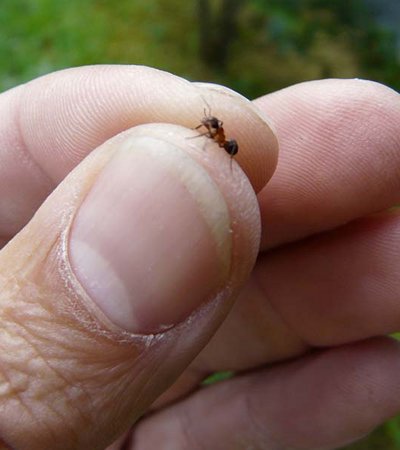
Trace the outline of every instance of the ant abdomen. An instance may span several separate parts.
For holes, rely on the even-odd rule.
[[[238,153],[238,149],[239,150],[237,141],[233,139],[229,139],[231,140],[226,140],[223,145],[223,147],[228,154],[232,157]]]

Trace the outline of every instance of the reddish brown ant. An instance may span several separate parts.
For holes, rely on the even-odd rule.
[[[232,139],[227,140],[225,136],[225,132],[223,126],[223,122],[214,116],[211,115],[210,106],[208,115],[204,108],[204,116],[200,124],[193,129],[198,129],[202,127],[206,128],[208,130],[200,135],[202,136],[204,135],[212,139],[217,143],[219,147],[224,148],[226,152],[230,155],[232,161],[233,156],[237,154],[239,149],[238,144],[236,140]]]

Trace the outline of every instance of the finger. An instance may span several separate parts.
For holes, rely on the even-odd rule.
[[[400,368],[400,347],[398,343],[385,338],[381,338],[315,353],[301,359],[229,380],[201,390],[195,395],[140,422],[133,434],[131,449],[144,450],[170,446],[177,450],[198,447],[215,449],[238,448],[298,449],[319,450],[337,448],[361,438],[382,422],[395,415],[400,409],[400,386],[398,375]]]
[[[280,308],[275,308],[275,303],[279,301],[279,297],[272,300],[268,297],[270,291],[267,286],[267,282],[261,282],[253,271],[250,279],[240,293],[228,316],[204,349],[190,366],[189,379],[196,375],[202,379],[206,378],[210,373],[221,371],[229,371],[240,372],[263,366],[268,363],[281,361],[300,356],[309,351],[311,344],[306,339],[311,333],[300,334],[304,327],[296,323],[294,328],[291,322],[287,322]],[[260,277],[265,276],[264,271],[260,274],[258,266],[261,262],[257,261],[256,272]],[[188,389],[184,383],[182,392]],[[313,322],[314,330],[319,326]],[[297,307],[301,309],[301,304]]]
[[[187,140],[196,133],[176,125],[154,124],[134,128],[108,141],[83,161],[53,192],[28,224],[0,253],[0,360],[2,389],[0,395],[0,437],[13,448],[101,449],[109,445],[137,419],[154,399],[177,377],[204,345],[226,315],[235,294],[249,274],[259,247],[259,219],[255,194],[245,175],[238,167],[223,166],[225,155],[219,152],[201,152],[202,140]]]
[[[377,335],[388,334],[400,330],[400,311],[398,297],[400,286],[398,275],[400,249],[398,244],[400,231],[400,214],[396,212],[389,212],[365,218],[329,233],[274,252],[260,261],[256,275],[265,298],[269,300],[273,308],[295,334],[311,345],[334,345]]]
[[[195,369],[204,371],[229,370],[247,370],[267,363],[301,355],[311,347],[337,345],[395,332],[400,329],[398,293],[400,289],[398,270],[400,263],[399,255],[400,213],[396,210],[364,218],[333,231],[270,251],[259,258],[251,280],[241,293],[229,316],[193,365]]]
[[[381,217],[358,222],[357,226],[343,227],[336,232],[315,240],[279,248],[259,259],[254,275],[240,295],[230,315],[192,366],[194,371],[201,374],[218,370],[241,370],[301,355],[312,345],[334,345],[399,330],[397,302],[398,282],[397,219],[390,215],[386,219]],[[278,245],[281,231],[288,240],[335,226],[339,214],[348,214],[346,220],[350,220],[364,213],[390,205],[399,194],[396,155],[390,160],[387,153],[396,149],[397,126],[393,126],[399,96],[379,84],[350,80],[328,80],[302,84],[260,99],[255,103],[269,113],[277,131],[283,153],[271,182],[258,196],[264,217],[263,230],[264,238],[272,239],[269,245]],[[318,182],[312,177],[303,175],[307,163],[318,176]],[[367,127],[361,140],[359,128],[368,124],[367,119],[376,121],[376,125]],[[381,113],[375,111],[379,103]],[[329,170],[335,175],[329,178]]]
[[[263,223],[263,248],[271,247],[333,228],[365,215],[385,209],[400,201],[400,134],[398,124],[400,120],[400,95],[381,84],[359,80],[324,80],[302,83],[256,100],[255,104],[270,117],[276,131],[280,146],[280,155],[278,168],[272,180],[259,196]]]
[[[303,354],[312,345],[333,345],[397,331],[399,327],[397,266],[398,219],[389,215],[359,221],[356,226],[343,227],[314,240],[279,248],[259,259],[254,276],[240,296],[228,318],[194,364],[195,371],[240,370]],[[378,84],[351,80],[328,80],[302,84],[260,99],[256,103],[270,114],[279,137],[281,152],[278,168],[269,185],[259,195],[264,222],[263,227],[264,243],[271,246],[329,228],[374,210],[386,207],[396,200],[399,190],[396,186],[399,180],[396,160],[399,141],[398,127],[392,124],[398,119],[398,95]],[[311,170],[316,176],[303,176]]]
[[[247,174],[256,190],[260,190],[272,174],[276,164],[277,148],[276,140],[269,127],[250,102],[237,94],[217,86],[198,86],[183,79],[155,69],[136,66],[93,66],[66,70],[48,75],[0,95],[0,237],[4,243],[18,231],[31,217],[41,203],[60,181],[87,155],[104,141],[124,130],[138,124],[161,122],[180,124],[191,128],[197,126],[203,117],[205,108],[209,105],[213,114],[223,120],[227,136],[238,141],[240,149],[235,159]],[[201,150],[207,151],[208,147],[205,143]],[[211,147],[215,151],[225,151]],[[225,164],[229,164],[227,154]]]

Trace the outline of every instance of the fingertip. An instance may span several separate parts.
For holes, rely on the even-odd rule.
[[[1,224],[0,234],[9,237],[19,230],[56,185],[84,158],[94,149],[115,135],[134,126],[147,123],[170,123],[192,128],[200,124],[206,105],[204,99],[210,104],[213,113],[223,120],[227,138],[238,140],[239,152],[234,158],[241,166],[257,192],[263,187],[274,171],[276,163],[277,143],[271,131],[251,103],[229,89],[218,86],[202,87],[166,72],[143,66],[113,65],[99,65],[73,68],[56,72],[31,81],[22,88],[13,89],[0,96],[0,139],[4,154],[0,175],[6,186],[7,194],[19,208],[13,211],[12,223]],[[6,201],[0,214],[8,218],[10,212]],[[220,148],[222,154],[226,153],[224,149]]]
[[[256,193],[262,189],[272,176],[276,168],[278,155],[278,142],[273,129],[266,114],[245,97],[225,86],[209,83],[194,83],[199,91],[199,107],[209,108],[211,114],[221,120],[227,137],[236,140],[240,149],[234,159],[241,167],[248,177]]]
[[[14,405],[3,418],[2,431],[13,444],[22,447],[29,441],[35,441],[31,448],[56,448],[60,441],[73,448],[77,440],[85,446],[106,444],[130,425],[183,370],[205,345],[230,310],[235,294],[247,278],[254,264],[259,246],[260,224],[257,199],[247,178],[237,166],[231,172],[223,153],[204,149],[201,140],[188,140],[195,132],[179,125],[149,124],[132,128],[103,144],[78,165],[47,199],[24,229],[3,249],[0,260],[2,270],[2,313],[7,315],[10,339],[3,343],[17,359],[27,379],[24,397],[29,399],[30,414],[21,422],[15,420],[27,411],[23,404]],[[179,302],[183,311],[176,315],[165,305],[148,319],[142,311],[133,311],[134,326],[114,310],[121,308],[118,288],[132,281],[138,284],[128,294],[133,298],[145,294],[142,304],[152,308],[152,302],[170,300],[172,309]],[[127,253],[118,270],[124,271],[123,278],[113,265],[112,252]],[[196,292],[192,280],[205,266],[202,292]],[[98,254],[86,254],[87,247],[99,245],[99,236],[106,248],[99,248]],[[216,286],[204,293],[211,270]],[[209,267],[209,256],[222,259],[223,271],[219,262]],[[80,256],[70,244],[74,238],[76,246],[83,244]],[[107,291],[102,303],[97,300],[98,290]],[[7,370],[11,362],[5,353],[2,363]],[[174,195],[181,206],[176,215]],[[160,282],[155,276],[162,271],[165,276]],[[205,240],[212,249],[203,250]],[[104,262],[101,271],[92,271]],[[153,170],[162,176],[148,175]],[[196,219],[201,223],[190,227]],[[88,262],[94,266],[86,271]],[[169,325],[166,330],[158,325]],[[57,385],[57,396],[52,395]],[[65,416],[70,426],[65,427]]]
[[[255,101],[256,105],[270,116],[277,133],[280,146],[279,166],[270,184],[259,196],[261,211],[264,223],[263,248],[273,247],[331,229],[358,218],[392,206],[399,201],[398,167],[400,142],[398,127],[400,116],[400,96],[393,89],[372,81],[353,79],[327,79],[301,83],[261,97]]]

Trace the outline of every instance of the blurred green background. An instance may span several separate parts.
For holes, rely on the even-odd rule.
[[[331,2],[316,0],[118,0],[0,0],[0,91],[49,72],[71,66],[105,63],[142,64],[166,70],[192,80],[203,80],[225,84],[251,98],[306,80],[331,77],[355,77],[373,79],[400,91],[400,0],[338,0]],[[396,418],[380,427],[368,438],[347,448],[354,450],[400,450],[400,418]]]
[[[400,4],[399,0],[338,0],[331,2],[316,0],[120,0],[116,2],[111,0],[0,0],[0,89],[3,90],[47,72],[71,66],[104,63],[144,64],[164,69],[190,79],[213,81],[225,84],[252,98],[303,80],[331,77],[360,77],[377,80],[400,90]]]

